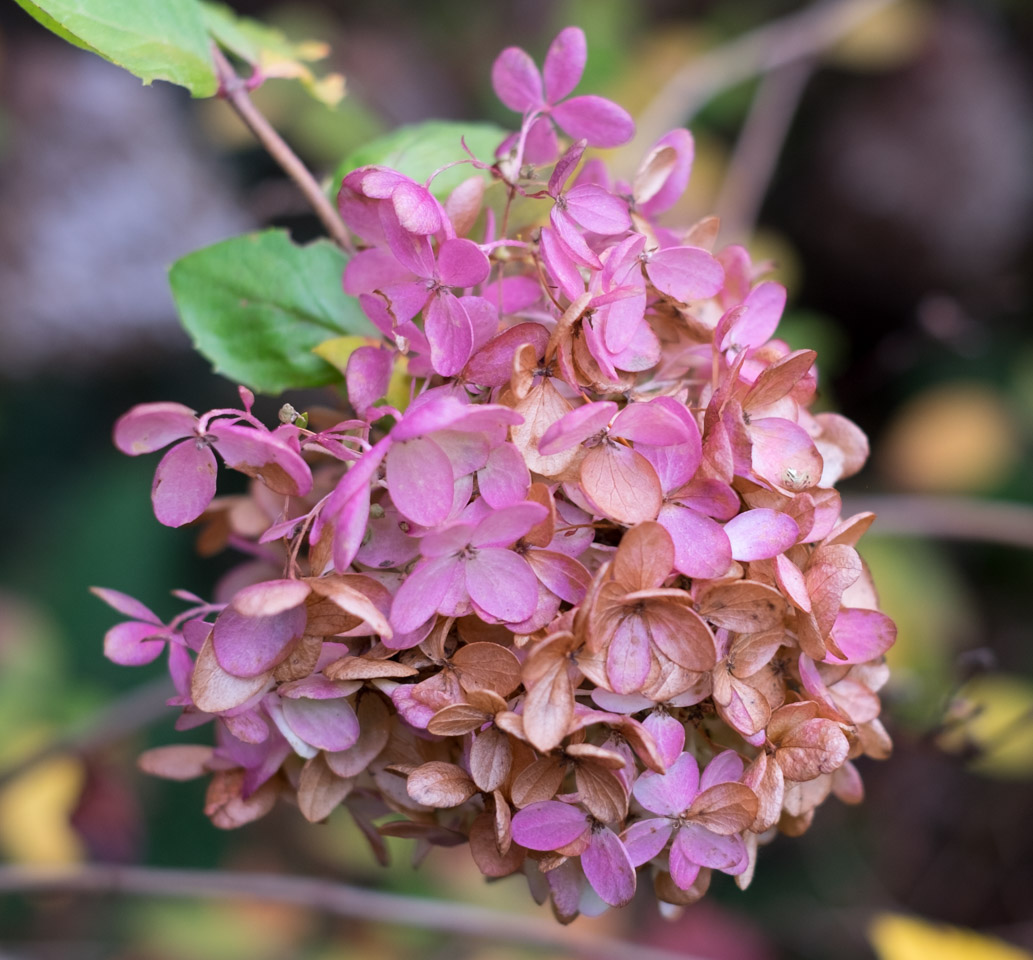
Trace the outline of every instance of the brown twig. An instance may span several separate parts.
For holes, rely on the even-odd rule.
[[[638,154],[670,129],[684,124],[717,93],[748,79],[821,52],[879,10],[898,0],[823,0],[798,12],[766,24],[696,58],[673,75],[637,120],[638,133],[633,144]]]
[[[886,495],[882,496],[844,498],[843,515],[869,510],[875,512],[878,518],[872,533],[888,536],[901,535],[979,541],[1033,549],[1033,507],[1017,503],[974,500],[970,498],[921,495]]]
[[[752,233],[802,94],[815,68],[814,59],[806,58],[772,70],[762,80],[741,130],[717,198],[716,211],[721,221],[722,243],[746,242]]]
[[[61,735],[12,765],[0,771],[0,789],[41,763],[55,756],[71,753],[85,753],[122,740],[159,719],[170,715],[170,710],[165,701],[176,692],[167,677],[134,689],[95,714],[81,730]]]
[[[496,942],[502,941],[550,949],[587,960],[701,960],[691,956],[604,937],[587,936],[578,931],[527,917],[482,907],[362,889],[318,878],[218,871],[198,871],[92,864],[72,867],[50,868],[22,866],[0,866],[0,892],[21,894],[54,892],[102,895],[115,893],[121,895],[245,899],[282,903],[368,922],[435,930]]]
[[[296,184],[334,241],[345,250],[354,253],[354,247],[345,225],[313,175],[254,104],[249,95],[246,83],[236,72],[219,48],[213,45],[213,58],[220,84],[220,95],[224,97],[270,155]]]

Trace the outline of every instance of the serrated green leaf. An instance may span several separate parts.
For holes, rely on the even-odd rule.
[[[325,239],[302,247],[294,244],[284,230],[269,230],[227,240],[187,255],[172,266],[169,280],[182,322],[198,349],[220,373],[259,392],[274,394],[291,389],[321,386],[341,380],[339,371],[311,351],[328,338],[344,334],[379,336],[361,310],[356,299],[345,295],[340,284],[347,255]]]
[[[207,97],[216,94],[218,84],[210,53],[210,41],[197,0],[162,0],[158,3],[139,0],[15,0],[35,19],[70,43],[93,52],[122,67],[148,84],[157,79],[184,86],[196,97]]]
[[[508,133],[502,128],[490,123],[467,123],[435,120],[401,127],[368,143],[348,156],[336,171],[333,183],[335,192],[347,173],[361,166],[379,164],[392,168],[421,183],[437,170],[449,163],[468,158],[462,147],[462,139],[478,160],[493,162],[495,150]],[[470,164],[460,164],[441,173],[431,184],[432,193],[442,199],[461,182],[478,174],[489,177],[487,171],[479,171]]]

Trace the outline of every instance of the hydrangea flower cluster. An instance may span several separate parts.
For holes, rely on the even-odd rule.
[[[787,295],[737,245],[713,251],[718,226],[712,218],[679,232],[657,222],[687,187],[694,146],[687,130],[672,131],[649,151],[631,183],[612,181],[598,158],[582,164],[584,150],[627,142],[633,122],[619,106],[595,96],[570,97],[585,65],[585,35],[572,26],[555,38],[541,73],[526,53],[511,47],[494,63],[494,89],[523,119],[489,170],[507,199],[503,216],[484,204],[484,175],[469,179],[441,203],[428,184],[376,165],[349,172],[339,191],[340,214],[361,245],[342,278],[383,337],[352,352],[346,369],[347,413],[286,414],[272,431],[251,414],[252,395],[242,387],[242,408],[195,413],[175,402],[137,405],[114,428],[117,447],[134,456],[173,445],[157,467],[152,496],[158,520],[174,527],[202,519],[204,551],[233,546],[249,559],[222,583],[215,603],[180,593],[191,608],[167,625],[138,601],[110,589],[97,592],[128,619],[107,633],[105,653],[120,664],[146,664],[167,649],[182,729],[213,722],[215,747],[164,747],[143,756],[144,769],[175,778],[211,773],[206,812],[220,828],[253,820],[287,797],[313,822],[347,808],[382,857],[384,835],[416,838],[421,846],[469,843],[475,865],[489,878],[524,871],[534,894],[564,920],[628,903],[643,877],[672,909],[702,897],[715,870],[749,883],[760,843],[805,831],[827,795],[857,803],[863,788],[852,760],[889,754],[877,692],[888,677],[882,657],[896,636],[854,546],[874,516],[841,517],[836,481],[859,470],[868,454],[865,436],[843,416],[808,411],[817,387],[814,351],[792,350],[775,336]],[[216,455],[252,478],[251,495],[215,498]],[[513,198],[541,207],[538,223],[509,233],[506,226]],[[399,410],[386,401],[392,374],[409,377],[411,401]]]

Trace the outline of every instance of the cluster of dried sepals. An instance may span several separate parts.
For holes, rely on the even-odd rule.
[[[160,464],[153,493],[158,518],[173,526],[204,516],[203,549],[233,545],[251,558],[221,586],[217,604],[181,593],[192,607],[168,625],[132,598],[106,589],[99,595],[131,619],[108,632],[105,652],[119,663],[148,663],[167,647],[183,728],[215,720],[216,747],[166,747],[144,755],[144,768],[175,778],[212,773],[206,812],[222,828],[253,821],[286,796],[313,822],[345,806],[383,858],[383,836],[416,837],[421,847],[466,843],[486,877],[525,871],[533,891],[564,919],[628,902],[645,867],[661,903],[680,906],[702,897],[715,869],[749,883],[759,842],[804,831],[828,794],[856,803],[863,792],[852,759],[888,755],[877,692],[887,678],[882,656],[895,637],[854,546],[873,518],[869,513],[842,520],[835,481],[861,468],[867,453],[864,435],[841,416],[808,413],[816,389],[815,354],[772,339],[786,298],[780,285],[760,281],[741,247],[712,252],[717,225],[708,220],[679,235],[655,222],[686,187],[692,144],[685,130],[668,135],[649,154],[634,184],[611,186],[592,163],[566,188],[587,141],[612,145],[630,123],[617,106],[593,97],[568,99],[584,63],[583,35],[572,27],[557,37],[541,75],[522,51],[507,50],[496,65],[494,82],[504,101],[524,111],[524,125],[495,170],[508,189],[550,203],[550,225],[495,241],[490,213],[483,243],[465,237],[481,219],[481,189],[465,184],[442,207],[425,186],[383,168],[364,168],[345,179],[340,207],[364,246],[344,278],[386,339],[356,351],[347,373],[353,418],[314,413],[312,425],[285,422],[270,432],[245,409],[212,411],[199,419],[178,403],[137,406],[118,422],[115,441],[128,454],[151,452],[179,439]],[[400,357],[423,386],[404,412],[382,404],[391,370]],[[545,190],[528,177],[519,150],[541,163],[557,159],[553,122],[583,138],[561,157]],[[255,477],[251,496],[213,500],[216,460]]]

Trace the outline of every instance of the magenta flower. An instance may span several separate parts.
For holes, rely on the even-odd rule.
[[[582,869],[589,883],[601,899],[611,906],[622,906],[630,901],[636,889],[635,867],[622,842],[612,830],[576,805],[558,800],[551,800],[531,804],[516,813],[512,820],[513,841],[528,849],[539,851],[558,851],[571,856],[580,855]]]
[[[629,141],[634,133],[634,122],[626,111],[610,100],[594,95],[581,96],[567,99],[581,79],[587,58],[587,47],[584,32],[578,27],[568,27],[560,32],[549,47],[541,74],[530,56],[522,49],[515,47],[506,48],[495,61],[492,71],[492,83],[498,97],[509,108],[524,115],[531,121],[525,135],[522,157],[533,164],[546,164],[555,159],[559,151],[555,125],[573,138],[586,140],[590,147],[615,147]],[[510,138],[499,150],[505,152],[516,138]]]
[[[741,873],[748,867],[748,852],[741,833],[749,827],[757,812],[758,800],[749,788],[737,782],[743,773],[743,762],[734,751],[729,750],[717,755],[707,766],[701,778],[696,760],[690,753],[684,753],[661,775],[646,770],[636,781],[632,794],[645,809],[660,816],[634,823],[625,831],[623,839],[631,862],[638,866],[658,856],[670,840],[669,870],[678,888],[689,889],[703,866],[734,875]]]

